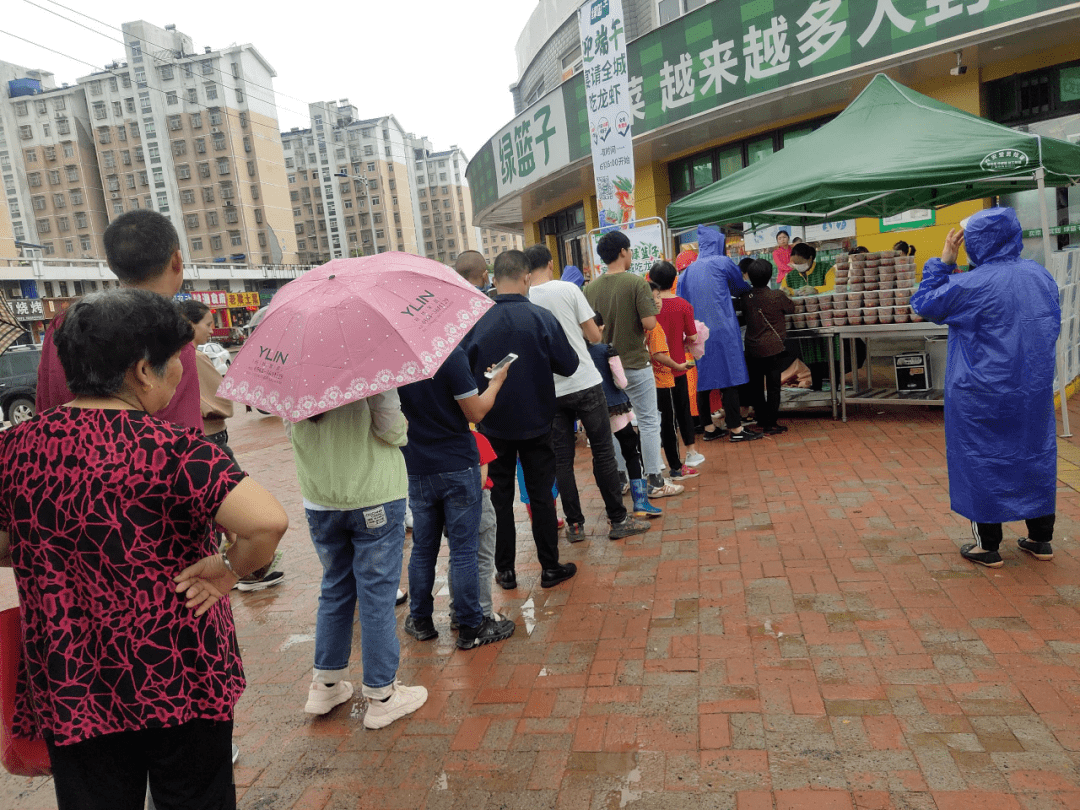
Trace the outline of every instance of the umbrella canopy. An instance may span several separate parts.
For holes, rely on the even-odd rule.
[[[369,257],[336,260],[309,271],[276,292],[258,327],[235,358],[217,392],[220,396],[270,412],[294,423],[353,401],[430,377],[493,301],[441,263],[404,253],[385,253]]]
[[[905,87],[880,73],[837,118],[764,160],[667,206],[667,220],[671,228],[685,228],[701,223],[751,222],[754,226],[779,223],[807,225],[837,219],[892,216],[916,208],[937,208],[968,200],[1037,187],[1035,169],[1044,168],[1046,186],[1063,186],[1080,182],[1080,146],[1011,129],[960,110]]]

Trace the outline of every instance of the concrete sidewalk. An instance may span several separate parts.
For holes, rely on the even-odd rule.
[[[845,424],[816,416],[791,417],[789,433],[747,445],[701,444],[708,460],[682,496],[657,502],[666,510],[647,535],[617,542],[607,540],[601,500],[582,457],[578,465],[589,537],[582,545],[562,545],[563,559],[578,562],[579,576],[562,586],[543,591],[523,508],[519,510],[518,590],[495,589],[496,608],[518,622],[517,634],[505,643],[456,652],[446,613],[445,552],[440,561],[435,642],[402,638],[401,681],[424,684],[432,695],[421,711],[378,732],[363,729],[360,697],[319,719],[303,713],[312,660],[320,565],[310,544],[288,445],[278,420],[247,413],[232,420],[233,445],[246,469],[285,503],[293,524],[283,543],[286,583],[269,591],[232,595],[249,683],[236,715],[240,807],[261,810],[353,808],[659,808],[977,810],[1080,808],[1080,563],[1074,542],[1080,510],[1080,442],[1061,440],[1056,560],[1042,564],[1015,550],[1016,524],[1007,527],[1003,569],[980,569],[960,558],[957,547],[970,535],[967,523],[950,512],[940,409],[908,408],[880,413],[863,407]],[[55,807],[50,781],[0,777],[0,806],[24,810]],[[13,604],[10,573],[0,574],[0,605]],[[360,682],[358,637],[353,680]]]

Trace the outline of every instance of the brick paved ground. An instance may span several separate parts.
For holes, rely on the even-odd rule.
[[[468,652],[454,651],[443,589],[436,603],[439,640],[420,644],[402,633],[402,680],[427,685],[431,699],[418,713],[381,731],[364,730],[360,698],[317,720],[301,712],[310,676],[318,576],[286,442],[276,420],[246,414],[233,420],[234,446],[246,468],[283,500],[294,524],[283,542],[289,579],[277,590],[233,596],[250,685],[237,709],[236,740],[243,751],[236,770],[241,807],[256,810],[371,808],[635,808],[719,808],[743,810],[998,810],[1080,809],[1080,565],[1074,544],[1080,505],[1080,443],[1062,441],[1056,560],[1041,564],[1015,551],[1015,525],[1007,531],[1006,567],[995,571],[973,567],[956,553],[968,529],[949,509],[940,411],[916,408],[875,415],[863,408],[847,425],[816,416],[793,417],[789,434],[748,445],[703,444],[708,463],[646,536],[619,542],[607,541],[596,488],[584,487],[590,540],[562,551],[581,568],[577,579],[542,591],[526,523],[519,523],[518,591],[495,593],[496,607],[518,621],[518,633],[507,642]],[[0,777],[0,807],[54,808],[50,781]],[[0,605],[12,604],[10,574],[0,574]]]

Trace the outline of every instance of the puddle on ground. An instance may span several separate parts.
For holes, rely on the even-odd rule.
[[[624,808],[631,802],[641,798],[643,794],[643,790],[634,790],[630,787],[641,782],[641,771],[639,767],[635,767],[628,773],[620,790],[620,802],[619,807]]]
[[[281,646],[281,652],[293,646],[304,643],[314,642],[315,638],[315,634],[313,632],[308,634],[292,634],[288,636]]]
[[[528,600],[521,605],[521,615],[525,624],[527,635],[531,636],[536,624],[535,617],[535,605],[532,596]]]

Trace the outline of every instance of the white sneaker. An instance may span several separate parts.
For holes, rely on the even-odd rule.
[[[405,513],[405,526],[406,530],[412,530],[414,521],[413,520],[413,515],[411,510],[407,505]]]
[[[395,682],[390,698],[383,700],[368,697],[369,705],[364,717],[364,726],[369,729],[379,729],[387,726],[396,720],[414,712],[426,702],[428,695],[426,688],[422,686],[405,686],[399,683]]]
[[[688,453],[685,459],[685,464],[692,467],[697,467],[706,461],[706,459],[701,453],[694,451],[695,452]]]
[[[347,681],[339,681],[331,686],[318,682],[312,682],[309,691],[309,695],[304,711],[316,715],[324,715],[338,705],[350,699],[353,694],[353,685]]]

